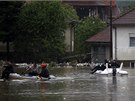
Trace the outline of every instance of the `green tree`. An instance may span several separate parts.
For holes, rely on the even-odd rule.
[[[0,4],[0,35],[2,36],[3,34],[3,37],[1,37],[1,41],[5,40],[4,39],[4,35],[5,36],[9,34],[13,33],[13,31],[17,17],[17,16],[20,11],[20,9],[24,2],[10,1],[1,1]]]
[[[120,12],[123,14],[130,10],[131,8],[132,10],[135,6],[135,1],[133,0],[117,0],[117,6]]]
[[[21,2],[13,1],[1,1],[0,4],[0,41],[2,42],[6,42],[7,44],[7,52],[9,52],[9,42],[12,42],[15,36],[14,35],[15,21],[16,23],[17,16],[20,11],[20,9],[24,2],[20,1]],[[7,55],[7,59],[9,58]]]
[[[87,43],[86,45],[86,40],[91,36],[102,30],[106,25],[106,23],[101,20],[101,19],[93,17],[87,17],[83,19],[82,19],[78,24],[75,29],[75,34],[76,32],[75,39],[75,49],[77,50],[74,50],[78,53],[84,53],[89,52],[88,47]]]
[[[67,26],[67,20],[70,18],[76,18],[76,15],[74,10],[70,6],[62,4],[61,2],[55,1],[34,1],[25,5],[22,10],[19,16],[19,19],[17,23],[17,31],[16,35],[17,37],[14,43],[16,52],[20,55],[19,56],[26,59],[27,58],[29,59],[28,55],[34,59],[41,59],[43,60],[47,58],[52,60],[57,58],[57,57],[65,52],[64,35],[65,30]]]

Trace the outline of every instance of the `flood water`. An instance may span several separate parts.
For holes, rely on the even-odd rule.
[[[47,81],[26,80],[13,80],[4,82],[0,81],[0,101],[135,101],[135,69],[124,69],[129,72],[129,76],[119,76],[115,77],[109,76],[102,76],[90,74],[90,69],[88,68],[69,68],[64,67],[60,68],[54,68],[50,69],[51,74],[56,76],[56,79],[51,80]]]

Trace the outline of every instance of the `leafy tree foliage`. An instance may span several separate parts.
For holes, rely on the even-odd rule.
[[[14,28],[18,13],[19,13],[20,9],[24,2],[10,1],[1,1],[0,4],[0,41],[6,41],[7,39],[7,34],[9,38],[8,40],[11,41],[13,40],[13,34]]]
[[[22,1],[19,2],[15,1],[1,1],[0,4],[0,41],[6,43],[6,56],[3,52],[3,56],[1,53],[1,58],[4,59],[10,60],[9,59],[11,54],[9,54],[10,49],[9,44],[9,43],[13,41],[15,37],[14,34],[15,23],[17,18],[18,12],[19,14],[20,9],[24,2]]]
[[[86,40],[91,36],[102,30],[106,25],[105,22],[104,23],[101,19],[93,17],[87,17],[83,19],[78,23],[78,24],[75,29],[76,34],[75,37],[75,48],[77,53],[84,53],[89,52],[88,48],[88,44],[86,44]]]
[[[76,18],[76,16],[75,12],[70,6],[62,4],[61,2],[55,1],[34,1],[25,5],[21,11],[20,16],[19,14],[19,19],[17,23],[16,32],[17,30],[16,36],[17,36],[15,41],[14,43],[16,52],[20,55],[20,57],[29,59],[27,56],[33,57],[33,59],[39,59],[43,60],[47,58],[52,60],[57,58],[57,57],[65,52],[64,36],[64,32],[67,26],[67,20],[70,18]]]
[[[119,10],[122,14],[135,7],[135,1],[133,0],[120,0],[118,1],[117,2],[117,6],[119,9]]]

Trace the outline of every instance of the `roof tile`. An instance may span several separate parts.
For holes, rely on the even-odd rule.
[[[127,25],[128,24],[135,24],[135,8],[131,9],[133,10],[130,10],[117,18],[113,21],[113,25],[118,25],[123,24]]]
[[[105,28],[103,31],[102,31],[90,37],[85,41],[90,42],[110,42],[110,27]]]

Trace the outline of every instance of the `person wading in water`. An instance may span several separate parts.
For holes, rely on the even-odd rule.
[[[40,65],[42,68],[40,75],[39,73],[38,79],[42,79],[42,77],[50,79],[50,76],[49,71],[47,67],[47,64],[43,63]]]
[[[14,73],[14,70],[12,65],[11,62],[6,62],[4,66],[3,67],[4,69],[2,73],[1,79],[8,80],[9,78],[10,73]]]

